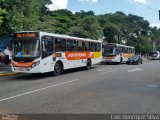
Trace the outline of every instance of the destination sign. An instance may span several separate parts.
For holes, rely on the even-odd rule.
[[[29,38],[38,37],[38,33],[18,33],[14,36],[17,38]]]

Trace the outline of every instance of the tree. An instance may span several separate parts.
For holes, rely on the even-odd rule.
[[[104,40],[110,43],[118,43],[118,41],[116,41],[116,36],[119,32],[119,29],[114,23],[108,22],[105,27],[104,26],[103,32],[105,39]]]
[[[123,24],[124,20],[125,22],[126,16],[123,12],[119,12],[119,11],[114,14],[111,14],[111,13],[99,16],[99,21],[101,25],[103,28],[103,33],[105,37],[105,41],[111,42],[114,43],[122,43],[124,41],[125,35],[124,33],[126,29],[124,28]]]
[[[15,31],[32,30],[33,30],[33,28],[36,24],[38,20],[39,22],[40,17],[44,14],[44,10],[46,10],[48,9],[44,6],[48,3],[50,3],[50,0],[24,0],[16,0],[12,1],[10,0],[6,0],[5,3],[2,4],[2,8],[7,10],[7,14],[5,14],[4,19],[5,23],[4,21],[2,25],[3,32],[7,34],[7,33],[11,33]]]
[[[154,28],[150,28],[151,33],[150,34],[151,39],[153,47],[153,50],[160,50],[160,46],[159,48],[160,44],[160,29],[156,28],[158,27],[152,27]]]
[[[86,11],[81,10],[80,12],[76,12],[75,15],[78,17],[83,18],[87,16],[94,16],[94,12],[90,10],[91,11],[84,12]]]
[[[6,1],[4,0],[0,0],[0,27],[3,21],[3,18],[6,13],[6,9],[3,9],[1,8],[3,3]]]
[[[49,0],[11,0],[0,0],[0,36],[12,33],[16,31],[22,31],[26,30],[35,31],[33,30],[43,31],[61,34],[66,34],[78,37],[88,38],[95,39],[100,39],[104,38],[105,41],[123,44],[136,47],[136,51],[139,52],[145,53],[149,51],[151,47],[151,42],[156,41],[156,45],[159,50],[160,48],[160,29],[156,28],[149,28],[149,22],[145,20],[142,17],[131,14],[127,15],[120,11],[118,11],[115,13],[109,13],[102,15],[95,15],[93,11],[89,11],[85,12],[83,10],[74,14],[70,11],[65,9],[53,11],[48,11],[45,5],[52,2]]]
[[[85,38],[96,39],[101,39],[102,37],[102,29],[98,22],[97,18],[93,16],[87,16],[83,18],[82,18],[77,26],[73,26],[70,30],[69,34],[73,36],[81,37]]]
[[[148,36],[140,35],[142,36],[138,36],[137,40],[138,38],[138,40],[135,46],[136,53],[140,53],[143,54],[150,53],[148,52],[152,50],[152,47],[151,42],[148,38]]]
[[[60,10],[57,10],[50,13],[51,19],[53,21],[54,21],[53,27],[53,31],[56,33],[62,34],[66,34],[69,30],[72,25],[72,23],[74,20],[75,19],[74,16],[71,11],[64,9]]]
[[[6,9],[2,8],[2,7],[5,2],[5,0],[0,0],[0,36],[3,35],[2,23],[4,22],[4,16],[7,12],[6,13]]]

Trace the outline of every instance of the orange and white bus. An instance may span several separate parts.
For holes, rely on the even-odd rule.
[[[135,48],[130,46],[123,45],[114,43],[103,43],[102,48],[102,55],[103,59],[102,57],[102,62],[107,63],[112,63],[110,62],[119,63],[125,62],[127,61],[129,57],[131,57],[135,55]]]
[[[102,42],[99,40],[94,40],[75,37],[64,35],[55,34],[43,32],[25,31],[23,32],[15,33],[14,36],[12,43],[13,45],[12,67],[12,70],[16,72],[31,73],[42,73],[49,72],[53,71],[55,75],[59,75],[63,73],[63,70],[79,67],[86,67],[86,69],[90,69],[92,65],[101,62],[102,58],[102,54],[101,50]]]

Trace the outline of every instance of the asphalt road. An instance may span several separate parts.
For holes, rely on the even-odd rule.
[[[160,61],[147,61],[140,65],[128,65],[124,64],[118,65],[94,65],[91,70],[75,69],[65,71],[63,75],[55,77],[51,74],[39,74],[35,75],[29,74],[21,74],[12,76],[4,77],[0,77],[0,113],[15,113],[13,114],[26,113],[30,114],[39,113],[55,113],[75,113],[79,114],[102,113],[127,113],[131,114],[152,113],[160,113]]]

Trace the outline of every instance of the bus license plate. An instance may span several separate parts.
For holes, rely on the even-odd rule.
[[[106,62],[112,62],[112,60],[106,60]]]
[[[16,69],[16,70],[21,71],[26,71],[28,69],[19,67],[17,68]]]

